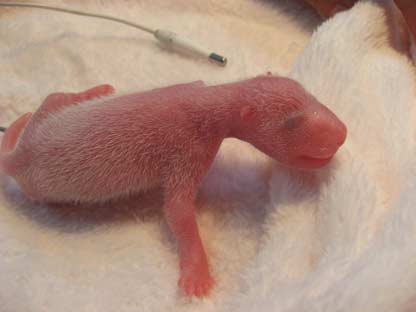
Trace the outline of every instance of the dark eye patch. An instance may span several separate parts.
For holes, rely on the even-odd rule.
[[[284,124],[284,128],[288,130],[292,130],[302,125],[305,120],[305,118],[303,114],[295,114],[288,117]]]

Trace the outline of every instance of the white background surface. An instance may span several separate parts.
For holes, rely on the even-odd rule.
[[[72,311],[401,311],[411,300],[416,288],[414,185],[414,128],[415,86],[413,66],[406,57],[390,48],[388,38],[389,28],[382,9],[370,4],[362,4],[323,25],[307,47],[312,29],[318,22],[316,16],[296,1],[263,2],[250,0],[194,1],[144,1],[104,1],[66,1],[61,4],[122,17],[155,27],[168,28],[193,38],[229,58],[228,67],[220,68],[201,60],[191,59],[160,49],[147,34],[113,23],[51,12],[17,9],[0,11],[0,123],[6,125],[23,113],[34,110],[49,93],[59,91],[80,91],[101,83],[110,83],[120,92],[134,91],[200,79],[212,84],[247,78],[270,71],[298,79],[346,122],[349,128],[348,141],[331,166],[317,173],[292,172],[274,165],[247,145],[231,140],[226,142],[201,192],[198,220],[216,282],[215,292],[208,299],[201,301],[187,299],[177,290],[178,262],[175,246],[161,215],[159,193],[98,207],[48,207],[28,202],[11,180],[3,176],[0,209],[0,301],[4,312]]]

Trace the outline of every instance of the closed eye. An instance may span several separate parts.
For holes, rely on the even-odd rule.
[[[292,130],[301,126],[303,123],[305,119],[305,117],[303,114],[297,113],[298,114],[294,114],[288,117],[284,123],[283,127],[287,130]]]

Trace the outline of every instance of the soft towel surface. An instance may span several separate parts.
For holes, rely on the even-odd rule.
[[[0,210],[0,293],[1,311],[267,311],[403,311],[411,306],[416,287],[415,196],[412,192],[415,180],[415,78],[413,66],[406,56],[390,47],[392,25],[386,17],[383,7],[373,3],[361,3],[322,25],[310,40],[310,34],[317,21],[315,16],[298,3],[250,1],[231,0],[195,2],[177,1],[173,4],[145,0],[120,2],[117,6],[109,1],[61,2],[94,11],[113,14],[152,25],[169,27],[197,39],[230,58],[229,67],[222,68],[166,52],[155,46],[148,36],[125,27],[106,22],[48,12],[29,10],[2,10],[0,24],[1,110],[0,122],[6,125],[20,114],[35,109],[47,94],[57,91],[79,91],[100,83],[111,83],[120,91],[142,90],[175,83],[201,79],[211,84],[240,79],[271,71],[296,78],[349,125],[348,141],[331,166],[315,173],[296,172],[276,166],[249,146],[233,140],[226,142],[201,192],[198,220],[216,282],[215,292],[205,301],[188,301],[177,290],[178,260],[174,244],[161,215],[159,193],[99,207],[48,207],[29,203],[9,178],[3,177]]]

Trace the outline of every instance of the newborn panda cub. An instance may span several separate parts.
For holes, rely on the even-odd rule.
[[[346,139],[346,127],[331,111],[319,102],[296,81],[286,78],[267,75],[243,81],[206,87],[201,81],[115,97],[112,86],[102,85],[80,93],[57,93],[48,96],[36,112],[23,115],[8,128],[2,140],[0,158],[0,170],[14,178],[25,194],[37,201],[50,202],[99,202],[122,197],[154,187],[162,187],[164,191],[164,213],[171,231],[177,241],[180,261],[180,278],[178,283],[187,295],[201,297],[207,295],[213,286],[206,254],[199,234],[195,216],[195,198],[200,184],[211,165],[223,140],[232,137],[248,142],[281,164],[295,168],[314,169],[326,165]]]

